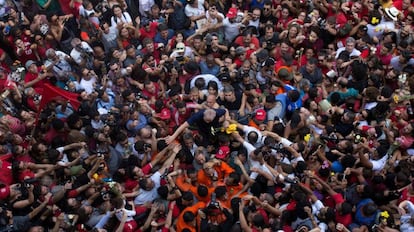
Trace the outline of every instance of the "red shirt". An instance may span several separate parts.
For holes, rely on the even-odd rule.
[[[254,44],[256,50],[260,48],[260,43],[258,39],[258,38],[252,36],[251,41],[251,42],[249,43]],[[240,46],[247,47],[244,44],[243,40],[243,36],[238,36],[235,41],[235,45],[236,44]],[[250,45],[247,46],[250,47]]]
[[[154,22],[150,23],[150,30],[148,31],[143,27],[142,27],[139,29],[140,33],[140,38],[139,38],[141,41],[146,38],[151,38],[152,40],[155,36],[157,32],[158,23],[157,22]]]
[[[160,87],[158,83],[154,82],[153,83],[153,84],[155,88],[156,89],[152,92],[149,92],[145,87],[142,91],[143,95],[147,96],[150,99],[154,97],[155,98],[159,97],[158,96],[159,90],[160,92]],[[143,67],[144,69],[144,64]],[[150,68],[149,66],[148,68]]]
[[[20,60],[22,64],[24,64],[29,60],[37,60],[37,58],[35,54],[35,50],[32,50],[31,47],[31,43],[29,42],[23,42],[25,47],[24,47],[23,51],[19,56],[18,54],[19,60]]]
[[[2,161],[0,169],[0,174],[1,172],[0,178],[0,182],[5,183],[3,184],[9,185],[13,184],[13,183],[12,164],[2,158],[6,156],[4,155],[0,157],[0,158]]]
[[[383,65],[387,66],[388,65],[389,65],[392,58],[392,54],[390,53],[383,55],[385,54],[381,54],[381,51],[382,47],[383,46],[379,45],[378,44],[376,52],[376,56],[379,58]]]
[[[41,69],[42,68],[38,67],[38,71],[37,73],[27,72],[25,76],[24,81],[26,83],[30,82],[38,78],[39,74],[39,73]],[[48,81],[45,79],[43,79],[39,81],[32,86],[35,90],[38,93],[42,94],[43,93],[44,83],[45,85]]]
[[[161,56],[160,50],[158,49],[159,47],[157,43],[153,43],[154,47],[154,51],[152,52],[148,51],[148,49],[147,48],[143,48],[141,51],[144,55],[148,53],[151,53],[156,61],[158,63],[159,63]]]

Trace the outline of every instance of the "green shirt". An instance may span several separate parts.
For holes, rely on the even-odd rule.
[[[47,0],[36,0],[36,1],[41,8],[42,9],[43,9],[48,13],[56,13],[61,11],[61,8],[59,3],[58,0],[51,0],[51,3],[50,3],[48,8],[45,8],[44,5],[49,1]]]

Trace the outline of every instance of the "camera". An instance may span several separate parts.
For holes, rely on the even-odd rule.
[[[275,45],[271,40],[267,40],[269,41],[266,41],[266,49],[268,50],[272,50],[275,46]]]
[[[151,147],[151,144],[146,143],[143,145],[144,149],[144,150],[151,149],[152,145]]]
[[[24,184],[27,186],[31,186],[29,185],[34,184],[38,182],[39,181],[35,178],[29,178],[24,180]]]
[[[321,135],[320,138],[322,140],[330,142],[334,142],[337,143],[338,141],[338,139],[336,135],[334,134],[330,135]]]
[[[285,177],[284,181],[287,183],[293,184],[297,184],[299,182],[295,179],[289,178],[290,177]]]
[[[101,163],[98,168],[97,171],[99,172],[104,170],[105,166],[105,164],[103,163]]]
[[[354,137],[354,143],[357,144],[361,142],[362,138],[363,137],[359,134],[355,134]]]
[[[11,14],[7,13],[3,15],[0,19],[0,21],[6,22],[9,21],[10,15]]]
[[[38,94],[35,94],[33,97],[33,101],[35,104],[39,104],[41,100],[41,98],[42,96]]]
[[[211,198],[211,200],[208,206],[208,208],[219,209],[219,202],[217,202],[216,197],[216,193],[213,192]]]
[[[136,100],[142,100],[140,99],[148,100],[148,97],[144,95],[140,92],[138,94],[137,92],[135,96]]]

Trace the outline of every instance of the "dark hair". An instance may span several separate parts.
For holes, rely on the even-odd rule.
[[[144,179],[139,180],[139,185],[141,189],[148,191],[150,190],[148,184],[148,182],[146,178],[142,178]]]
[[[207,85],[207,88],[212,88],[217,91],[218,91],[218,85],[216,81],[209,81]]]
[[[194,196],[192,192],[188,191],[184,192],[182,195],[182,199],[188,201],[192,201],[194,198]]]
[[[166,24],[162,23],[158,25],[158,31],[161,31],[159,32],[166,30],[168,30],[168,26]]]
[[[186,211],[183,215],[184,222],[188,223],[189,222],[193,221],[195,219],[195,215],[190,211]]]
[[[237,172],[233,172],[229,174],[228,178],[229,178],[233,179],[233,183],[231,184],[237,185],[240,181],[240,174],[237,173]]]
[[[341,212],[339,212],[343,215],[344,215],[352,213],[352,208],[353,208],[351,204],[347,202],[343,202],[341,205]]]
[[[158,195],[163,199],[167,200],[168,195],[169,191],[168,187],[166,186],[168,185],[162,185],[164,186],[160,186],[157,190]]]
[[[264,228],[266,225],[263,215],[259,213],[258,213],[254,215],[252,221],[253,225],[260,228]]]
[[[215,193],[217,198],[221,198],[222,197],[226,194],[227,190],[225,186],[217,186],[214,192]]]
[[[258,139],[258,134],[257,132],[253,130],[254,131],[250,131],[247,136],[248,138],[248,142],[252,144],[256,143]]]
[[[197,193],[200,197],[204,197],[208,196],[208,189],[207,187],[203,185],[199,185],[197,188]]]

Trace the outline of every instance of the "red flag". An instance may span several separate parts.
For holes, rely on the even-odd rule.
[[[50,84],[46,83],[47,84],[44,84],[42,97],[39,105],[39,109],[42,110],[46,104],[55,99],[59,98],[63,98],[67,100],[72,106],[76,111],[79,107],[80,103],[78,99],[79,94],[73,93],[59,88]]]

